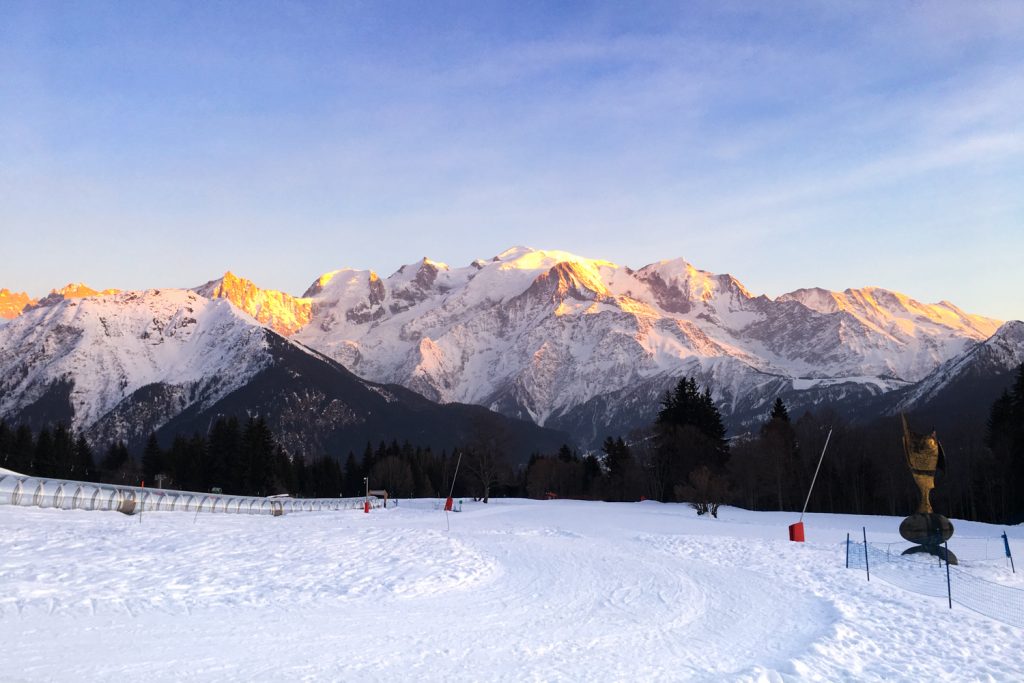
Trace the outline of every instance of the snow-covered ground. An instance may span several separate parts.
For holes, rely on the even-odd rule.
[[[469,502],[447,522],[433,501],[405,501],[384,511],[292,514],[277,518],[166,512],[131,518],[114,513],[0,507],[0,681],[248,680],[767,680],[1019,680],[1024,673],[1023,631],[943,601],[914,594],[844,567],[843,539],[866,523],[871,541],[899,541],[896,518],[808,515],[806,544],[785,540],[792,513],[755,513],[725,507],[718,520],[699,518],[685,505],[495,500],[488,505]],[[957,534],[996,537],[1002,528],[959,521]],[[983,570],[1004,582],[1024,587],[1024,579],[998,564]],[[1024,530],[1017,526],[1009,533],[1020,548]]]

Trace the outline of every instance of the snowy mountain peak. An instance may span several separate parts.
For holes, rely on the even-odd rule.
[[[26,305],[25,310],[42,307],[54,306],[66,300],[96,297],[103,297],[117,294],[121,290],[115,289],[96,290],[80,282],[75,283],[71,283],[61,288],[51,290],[49,294],[36,302]]]
[[[919,383],[895,405],[895,410],[908,411],[938,400],[944,395],[956,414],[963,414],[967,411],[986,411],[991,404],[974,400],[978,396],[989,392],[978,392],[977,387],[992,383],[1008,384],[1024,360],[1024,321],[1007,321],[991,337],[981,342],[968,346],[964,352],[945,361]]]
[[[19,315],[25,307],[35,303],[25,292],[12,292],[8,289],[4,288],[0,290],[0,319],[11,319]]]
[[[914,337],[921,333],[932,335],[938,330],[961,330],[968,338],[981,341],[993,335],[1000,325],[1000,321],[966,313],[948,302],[944,301],[937,304],[923,304],[906,295],[877,287],[865,287],[857,289],[847,289],[842,292],[833,292],[819,288],[799,289],[780,296],[777,301],[796,301],[814,311],[824,314],[846,314],[876,331],[899,338]]]
[[[121,290],[113,289],[95,290],[81,282],[70,283],[62,288],[51,290],[50,294],[59,295],[65,299],[90,297],[97,296],[104,296],[118,293]]]
[[[875,286],[834,292],[818,288],[796,290],[774,299],[750,293],[736,277],[702,270],[680,258],[655,262],[638,270],[565,252],[519,246],[455,269],[427,257],[401,267],[384,279],[374,271],[345,268],[324,273],[300,297],[262,288],[230,272],[187,293],[202,303],[181,301],[174,305],[204,310],[213,302],[254,328],[257,321],[333,359],[366,380],[404,385],[438,402],[474,403],[600,440],[607,425],[620,425],[623,431],[642,423],[660,393],[686,374],[710,386],[727,414],[759,415],[782,390],[812,393],[831,401],[850,391],[866,393],[904,389],[997,332],[998,321],[969,314],[948,303],[923,304],[905,295]],[[170,315],[139,312],[132,293],[74,301],[55,293],[61,316],[107,304],[104,330],[120,330],[121,320],[162,320]],[[24,314],[0,329],[0,350],[31,358],[33,346],[20,347]],[[101,357],[95,374],[102,375],[114,361]],[[36,310],[33,324],[51,320]],[[66,329],[77,329],[78,320],[63,321]],[[8,368],[12,379],[24,370]],[[72,287],[67,296],[88,288]],[[72,301],[89,302],[76,309]]]
[[[311,298],[320,294],[331,282],[338,274],[345,272],[346,269],[339,269],[341,270],[330,271],[322,274],[311,284],[307,288],[302,295],[302,298]]]
[[[615,264],[609,261],[588,258],[560,250],[542,250],[519,246],[504,251],[492,260],[502,263],[502,269],[512,269],[534,271],[547,270],[558,263],[565,262],[575,263],[590,269],[597,269],[601,267],[618,268]]]
[[[1024,321],[1015,320],[1004,323],[991,338],[985,340],[984,345],[990,347],[1001,347],[1008,350],[1007,359],[1007,367],[1012,368],[1024,362]]]
[[[610,292],[602,280],[599,272],[593,267],[592,262],[561,261],[536,277],[527,294],[535,294],[554,302],[560,302],[569,297],[581,300],[601,300],[610,297]]]
[[[371,380],[405,385],[437,401],[482,404],[508,414],[574,430],[592,420],[595,431],[622,418],[591,411],[612,410],[621,392],[645,392],[654,398],[685,371],[715,387],[717,400],[730,403],[732,410],[756,411],[764,392],[777,392],[779,386],[865,385],[872,391],[889,390],[923,378],[939,364],[995,332],[997,322],[968,314],[948,304],[923,305],[904,295],[875,287],[834,292],[819,289],[799,290],[773,300],[750,292],[736,277],[701,270],[681,258],[656,262],[637,270],[563,251],[515,246],[490,259],[453,269],[426,259],[404,266],[383,280],[370,271],[340,270],[320,278],[308,292],[313,300],[312,322],[295,335],[302,343],[328,354],[356,373]],[[637,397],[621,400],[622,406],[644,403]]]
[[[672,314],[686,314],[698,307],[709,305],[715,308],[729,308],[746,309],[746,300],[756,298],[736,278],[727,274],[716,274],[699,269],[682,259],[673,259],[648,265],[636,272],[636,278],[647,285],[654,300],[662,310]],[[714,302],[720,300],[717,307]]]
[[[451,269],[448,264],[439,261],[435,261],[427,257],[423,257],[417,264],[407,265],[400,267],[398,272],[402,272],[408,268],[414,268],[418,270],[425,269],[436,271],[447,271]]]
[[[0,414],[16,414],[42,402],[50,407],[51,420],[67,420],[76,428],[89,428],[134,392],[151,385],[163,385],[171,402],[214,400],[244,383],[267,362],[264,350],[267,330],[225,300],[210,300],[188,290],[146,290],[96,297],[68,299],[24,313],[0,330]]]
[[[281,291],[261,289],[250,280],[236,276],[228,270],[222,277],[194,289],[196,293],[211,299],[227,299],[261,323],[286,336],[293,334],[310,322],[312,303],[307,299],[299,299]]]

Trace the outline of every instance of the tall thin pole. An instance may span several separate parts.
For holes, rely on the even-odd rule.
[[[864,543],[865,561],[867,576],[867,580],[870,581],[870,574],[869,559],[868,546],[866,536],[866,527],[862,527],[863,533]]]
[[[846,546],[846,568],[849,569],[849,560],[850,540],[850,536],[849,531],[847,535]]]
[[[1015,573],[1014,563],[1010,546],[1008,541],[1008,537],[1005,531],[1002,535],[1004,542],[1005,552],[1008,559],[1010,560],[1012,573]]]
[[[461,461],[462,453],[460,450],[456,468],[456,469],[453,475],[449,496],[449,498],[453,496],[454,487],[457,475]]]
[[[462,453],[460,450],[455,472],[454,472],[448,499],[450,500],[453,496],[454,486],[461,461]],[[446,531],[450,532],[450,523],[447,504],[445,504],[444,509],[446,520]]]
[[[944,541],[945,553],[947,580],[947,591],[949,602],[949,608],[952,609],[951,588],[950,572],[949,565],[949,561],[948,540]]]
[[[799,521],[802,522],[805,513],[819,472],[833,429],[830,428],[817,466],[814,474],[812,480]]]

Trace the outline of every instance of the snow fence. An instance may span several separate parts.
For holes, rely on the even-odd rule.
[[[306,499],[300,498],[243,496],[170,490],[43,478],[21,475],[0,473],[0,505],[29,506],[70,510],[115,510],[133,514],[138,512],[163,511],[280,515],[285,513],[360,509],[364,507],[365,498],[324,498]],[[370,496],[371,507],[379,507],[380,500]]]
[[[911,544],[880,544],[849,541],[846,545],[849,568],[861,569],[872,578],[878,578],[909,591],[947,600],[989,617],[1017,627],[1024,628],[1024,589],[984,579],[970,572],[970,568],[980,569],[983,565],[991,569],[995,563],[1006,562],[1006,574],[1010,575],[1010,563],[1005,552],[1003,538],[997,537],[984,544],[982,539],[958,539],[955,548],[950,548],[958,557],[962,565],[949,565],[935,557],[924,553],[909,555],[900,554]],[[998,539],[999,553],[992,552]]]

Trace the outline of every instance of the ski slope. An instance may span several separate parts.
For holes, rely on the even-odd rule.
[[[146,512],[141,521],[114,513],[0,507],[0,638],[4,681],[382,680],[697,680],[718,681],[833,680],[1019,679],[1024,671],[1021,630],[875,580],[844,567],[844,536],[866,524],[873,541],[899,541],[896,518],[808,515],[806,544],[785,541],[792,514],[723,509],[718,520],[704,519],[682,504],[498,500],[487,505],[469,502],[447,522],[433,501],[405,501],[384,511],[295,514],[279,518]],[[957,533],[996,536],[1002,528],[958,522]],[[1020,587],[1024,581],[995,564],[991,578]],[[1024,529],[1008,530],[1019,546]]]

